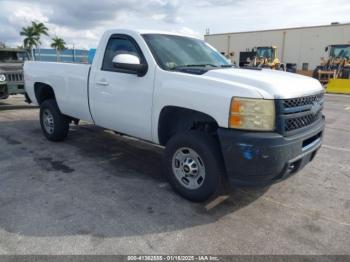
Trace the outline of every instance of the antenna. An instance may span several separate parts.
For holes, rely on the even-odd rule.
[[[206,31],[206,35],[210,35],[210,29],[208,28],[206,28],[205,33]]]

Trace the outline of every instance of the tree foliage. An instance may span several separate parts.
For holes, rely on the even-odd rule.
[[[56,49],[57,50],[62,50],[66,49],[66,43],[63,39],[56,36],[52,39],[51,47]]]
[[[23,45],[26,49],[31,51],[31,54],[34,60],[33,47],[38,47],[41,43],[41,36],[44,35],[49,36],[48,31],[49,29],[43,24],[45,23],[32,21],[31,26],[23,27],[20,33],[20,35],[24,37],[23,41]]]
[[[21,36],[24,36],[23,43],[24,47],[28,49],[32,49],[33,47],[38,45],[40,42],[40,36],[34,28],[30,26],[26,27],[23,27],[21,32],[20,33]]]

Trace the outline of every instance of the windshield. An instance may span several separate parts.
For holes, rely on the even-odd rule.
[[[208,44],[201,40],[192,38],[172,35],[154,34],[145,34],[143,37],[151,50],[160,67],[166,70],[173,70],[178,67],[197,66],[212,66],[217,67],[230,65],[227,59],[216,50]]]
[[[23,62],[27,60],[29,60],[26,52],[25,52],[7,51],[0,51],[0,62]]]
[[[273,49],[270,47],[261,47],[257,48],[257,56],[260,57],[269,58],[273,58]]]
[[[350,46],[332,46],[331,48],[330,55],[331,57],[348,58],[350,57]]]

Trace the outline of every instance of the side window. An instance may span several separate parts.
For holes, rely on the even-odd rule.
[[[114,57],[118,54],[132,54],[138,56],[142,61],[142,56],[140,53],[138,48],[134,42],[129,39],[125,37],[113,37],[109,39],[109,40],[106,48],[102,66],[102,70],[111,71],[115,71],[112,61]]]

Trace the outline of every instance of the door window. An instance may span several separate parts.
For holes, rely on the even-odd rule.
[[[112,36],[108,41],[104,57],[102,66],[102,70],[109,71],[120,71],[116,69],[115,69],[112,61],[115,56],[119,54],[131,54],[136,56],[140,58],[140,62],[144,60],[141,52],[135,41],[131,39],[128,37],[114,37]]]

